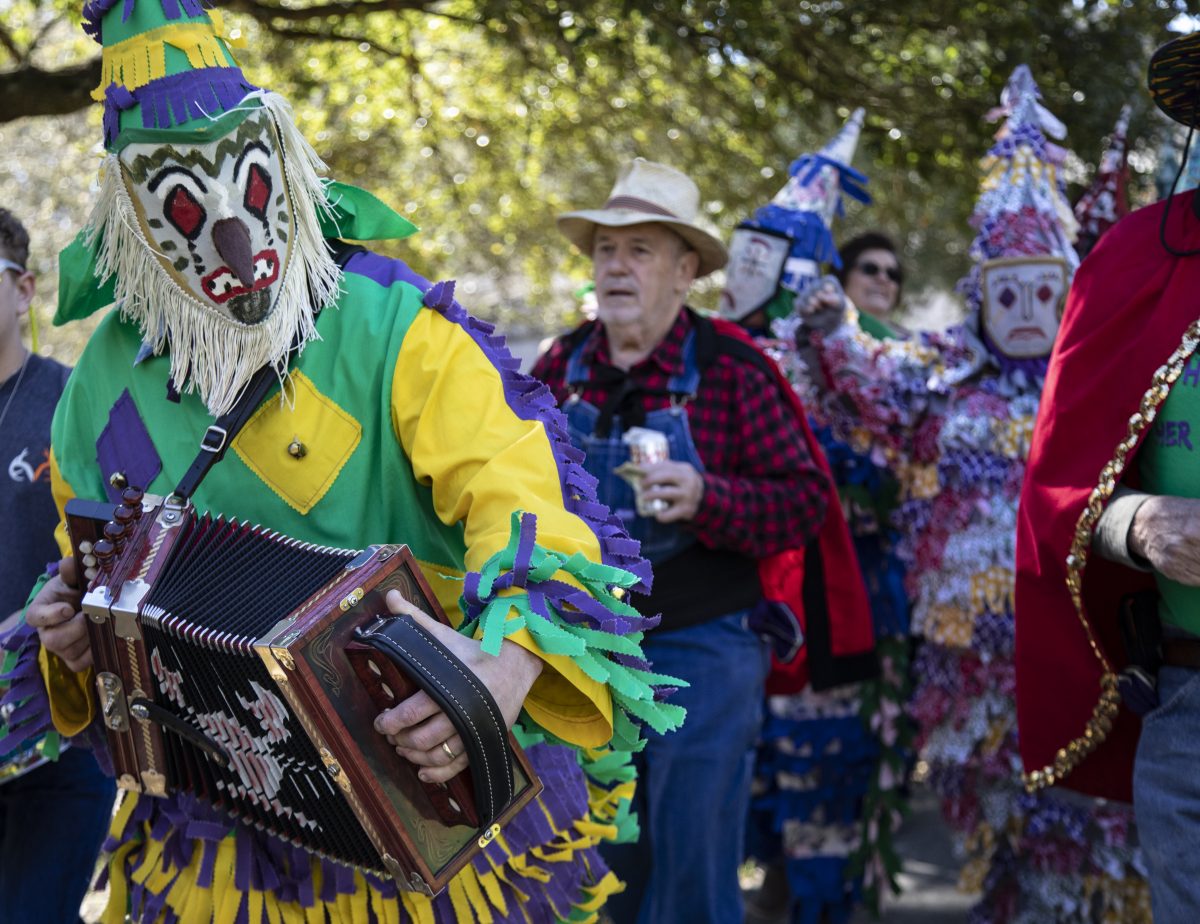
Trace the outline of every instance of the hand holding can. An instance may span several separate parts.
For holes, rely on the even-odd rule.
[[[629,447],[630,461],[614,470],[634,487],[637,515],[644,517],[652,517],[668,508],[668,502],[661,498],[647,500],[643,499],[642,476],[645,466],[658,462],[665,461],[670,458],[669,444],[666,436],[661,432],[641,427],[632,427],[624,433],[623,440]]]

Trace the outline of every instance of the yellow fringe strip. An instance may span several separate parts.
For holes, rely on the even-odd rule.
[[[105,48],[102,55],[102,82],[92,93],[93,100],[102,101],[108,84],[115,83],[132,91],[166,75],[166,45],[172,46],[185,54],[192,68],[229,67],[229,62],[221,46],[242,47],[247,43],[243,37],[231,39],[218,10],[208,10],[211,23],[195,22],[169,25],[150,30]]]
[[[152,838],[146,825],[140,834],[122,845],[109,859],[110,898],[102,918],[103,924],[124,924],[133,881],[155,894],[166,894],[165,905],[178,915],[182,924],[235,920],[244,902],[250,921],[258,924],[321,924],[330,919],[351,924],[368,924],[368,908],[382,924],[401,924],[402,919],[421,924],[435,924],[432,900],[415,892],[400,892],[395,900],[387,898],[360,873],[355,873],[355,891],[325,903],[319,897],[322,883],[320,862],[313,861],[313,887],[316,898],[312,907],[277,901],[272,894],[252,889],[245,893],[235,885],[236,847],[232,836],[218,844],[210,890],[197,885],[204,850],[196,849],[187,867],[180,870],[163,862],[163,843]],[[594,821],[614,818],[620,802],[633,796],[633,781],[606,790],[589,784],[589,818],[576,819],[568,829],[556,830],[553,840],[514,856],[502,833],[496,840],[506,857],[499,865],[489,859],[490,870],[481,874],[469,864],[450,882],[448,894],[457,919],[462,924],[494,924],[497,915],[510,914],[510,899],[520,906],[531,900],[525,883],[548,883],[552,877],[548,864],[573,861],[577,854],[616,834],[616,825]],[[585,886],[571,917],[572,924],[595,922],[606,898],[625,887],[611,872],[594,885]],[[124,835],[139,797],[129,794],[124,797],[112,823],[113,837]],[[128,880],[125,873],[126,859],[137,851],[141,853]],[[507,899],[500,883],[511,888]],[[546,807],[539,801],[536,805],[549,816]]]
[[[624,891],[625,885],[611,870],[599,882],[592,886],[585,887],[583,892],[590,897],[576,906],[582,911],[588,912],[589,916],[580,924],[590,924],[598,919],[598,914],[610,896]]]

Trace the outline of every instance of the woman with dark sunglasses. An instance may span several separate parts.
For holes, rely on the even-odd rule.
[[[868,319],[863,327],[876,336],[894,336],[897,331],[888,319],[898,305],[903,279],[903,273],[895,246],[890,237],[872,230],[854,237],[840,248],[842,267],[834,272],[848,298],[862,314],[881,322],[887,327],[887,331],[875,331]]]

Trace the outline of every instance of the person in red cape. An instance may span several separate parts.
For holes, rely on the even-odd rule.
[[[1075,276],[1049,369],[1027,469],[1018,518],[1016,613],[1018,721],[1027,788],[1061,785],[1103,797],[1133,801],[1149,872],[1155,922],[1192,921],[1200,904],[1200,860],[1186,848],[1200,836],[1200,656],[1200,609],[1190,605],[1200,598],[1200,468],[1192,457],[1200,442],[1192,436],[1200,390],[1200,303],[1200,203],[1190,191],[1131,214],[1103,237]],[[1150,66],[1150,89],[1160,107],[1175,119],[1195,128],[1200,110],[1200,38],[1199,32],[1173,41],[1156,51]],[[1132,645],[1121,631],[1122,611],[1136,615]],[[1126,704],[1147,710],[1141,721]]]

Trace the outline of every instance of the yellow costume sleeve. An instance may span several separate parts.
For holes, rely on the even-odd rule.
[[[431,486],[436,513],[444,523],[464,522],[468,570],[476,570],[508,544],[512,512],[522,510],[536,514],[538,545],[569,555],[580,553],[593,561],[600,561],[600,542],[586,523],[564,507],[560,476],[550,440],[540,420],[523,420],[507,402],[501,373],[464,328],[432,310],[421,311],[407,333],[396,364],[392,392],[393,426],[419,480]],[[551,734],[581,747],[606,744],[613,732],[612,700],[607,685],[587,675],[570,656],[548,654],[532,639],[528,630],[522,628],[506,637],[540,656],[545,665],[525,704],[530,716]]]
[[[65,736],[77,735],[85,729],[94,716],[95,702],[91,694],[93,672],[90,668],[80,673],[72,672],[59,657],[43,648],[39,649],[39,665],[49,700],[51,717],[56,729]],[[65,526],[65,505],[74,493],[63,477],[52,450],[50,460],[51,484],[60,519],[54,535],[64,558],[71,553],[71,549]]]

